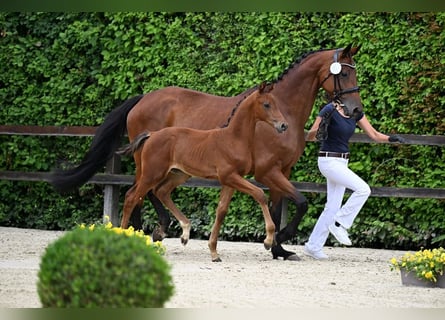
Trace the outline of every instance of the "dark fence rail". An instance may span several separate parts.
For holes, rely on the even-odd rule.
[[[104,185],[104,215],[108,215],[114,225],[119,225],[119,214],[118,210],[119,190],[119,185],[129,185],[133,184],[134,176],[120,174],[120,156],[115,156],[108,162],[104,173],[99,173],[90,179],[89,183],[101,184]],[[72,126],[30,126],[0,125],[0,135],[54,136],[71,136],[75,137],[84,136],[94,136],[97,127]],[[371,187],[371,196],[376,197],[426,198],[441,199],[445,199],[445,189],[441,188],[407,188],[385,187]],[[0,171],[0,179],[4,180],[21,181],[48,181],[50,173],[45,172]],[[445,146],[445,136],[434,136],[402,134],[409,145]],[[326,193],[326,184],[307,182],[292,182],[300,192],[307,192]],[[216,181],[197,178],[191,178],[182,186],[189,187],[206,187],[217,188],[221,185]],[[369,143],[374,142],[363,133],[355,133],[351,139],[352,143]],[[287,207],[283,205],[283,215],[287,215]],[[267,189],[252,179],[251,181],[255,184],[265,189]]]

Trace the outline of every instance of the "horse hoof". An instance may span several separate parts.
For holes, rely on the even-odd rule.
[[[152,235],[152,239],[155,243],[157,241],[162,241],[166,236],[166,234],[158,227],[156,227],[153,231]]]
[[[278,259],[278,257],[282,257],[283,259],[284,260],[297,261],[301,259],[293,252],[285,250],[281,245],[275,245],[277,246],[273,246],[271,251],[272,253],[273,259]]]
[[[222,262],[222,260],[218,257],[213,259],[212,258],[212,262]]]
[[[291,254],[293,255],[290,255],[286,257],[284,257],[284,260],[293,261],[299,261],[302,259],[295,254]]]
[[[273,247],[272,244],[271,244],[264,242],[264,246],[266,250],[269,250]]]

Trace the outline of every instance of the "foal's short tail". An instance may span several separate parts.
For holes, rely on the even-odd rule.
[[[149,132],[145,132],[140,134],[134,139],[132,143],[126,145],[118,150],[116,153],[122,155],[132,155],[140,148],[141,148],[145,141],[150,137],[150,133]]]
[[[71,169],[65,170],[57,170],[52,173],[49,181],[58,192],[62,193],[70,191],[78,188],[85,183],[98,171],[105,166],[107,160],[111,158],[116,150],[119,146],[122,138],[126,131],[126,126],[127,116],[131,109],[142,99],[143,95],[138,95],[127,100],[119,107],[108,114],[103,123],[96,132],[89,150],[79,165]]]

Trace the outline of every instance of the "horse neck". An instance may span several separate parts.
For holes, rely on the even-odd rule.
[[[256,117],[254,97],[249,96],[240,104],[234,114],[226,128],[224,128],[225,134],[230,134],[235,136],[237,141],[242,141],[248,143],[254,139],[255,126],[257,121],[260,120]]]
[[[275,83],[274,88],[274,95],[281,98],[279,99],[284,103],[279,106],[282,112],[291,125],[304,125],[309,117],[319,89],[321,85],[319,78],[319,71],[323,64],[323,59],[319,59],[319,54],[323,54],[323,52],[318,52],[309,55],[296,64],[285,73],[282,78]]]

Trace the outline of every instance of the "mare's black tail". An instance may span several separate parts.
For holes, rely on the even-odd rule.
[[[112,156],[121,143],[121,139],[126,131],[126,122],[128,113],[141,99],[144,95],[139,95],[125,101],[121,106],[116,108],[107,115],[102,125],[98,127],[89,150],[84,157],[82,161],[78,166],[71,169],[54,171],[51,175],[50,182],[57,191],[61,193],[65,193],[78,188],[89,180],[97,171],[101,169]]]

